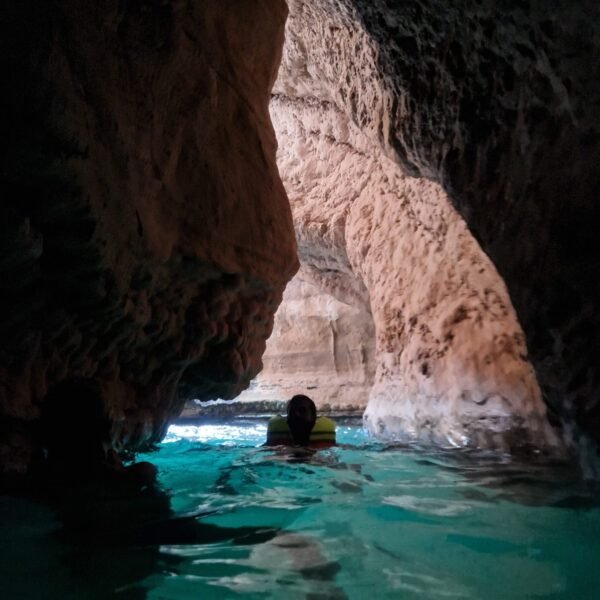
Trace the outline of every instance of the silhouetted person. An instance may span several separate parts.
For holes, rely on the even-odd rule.
[[[146,484],[154,482],[156,478],[156,468],[146,461],[125,467],[112,447],[110,439],[110,422],[106,414],[99,386],[92,380],[80,378],[60,383],[49,392],[42,408],[41,422],[43,443],[46,451],[46,460],[42,468],[46,476],[67,479],[72,482],[83,480],[111,478],[136,484]]]
[[[266,445],[272,446],[279,445],[292,445],[317,448],[330,446],[336,444],[335,431],[335,424],[332,420],[325,417],[317,417],[316,405],[307,395],[294,395],[287,404],[287,415],[285,419],[279,415],[271,418],[268,424]]]

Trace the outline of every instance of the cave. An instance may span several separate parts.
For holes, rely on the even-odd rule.
[[[513,452],[530,445],[558,452],[597,442],[593,368],[582,357],[591,352],[595,329],[594,252],[590,246],[598,216],[592,202],[598,183],[594,170],[574,176],[598,150],[587,146],[597,125],[588,83],[573,84],[580,68],[564,65],[558,47],[581,22],[570,7],[545,19],[543,5],[504,6],[495,10],[485,3],[464,4],[460,11],[416,2],[404,8],[360,2],[290,2],[283,58],[269,107],[279,144],[277,162],[292,208],[301,268],[287,292],[265,354],[266,368],[243,398],[282,394],[310,380],[326,405],[363,407],[369,430],[387,439],[415,439],[459,446],[498,448]],[[352,320],[361,331],[360,343],[334,331],[344,320],[331,312],[330,303],[343,302],[358,314]],[[298,301],[306,286],[314,286],[310,302],[323,293],[321,316],[330,331],[314,334],[314,305],[305,316]],[[579,126],[563,111],[577,88],[582,94]],[[341,351],[354,358],[354,368],[334,364]],[[290,340],[294,310],[304,324]],[[564,142],[569,160],[553,155]],[[320,356],[330,346],[329,365]],[[293,344],[304,347],[299,357]]]
[[[600,334],[597,230],[600,223],[600,6],[589,0],[545,2],[541,0],[464,0],[458,7],[438,0],[234,0],[195,2],[172,0],[25,2],[3,6],[1,66],[5,77],[2,118],[2,208],[0,254],[3,308],[0,325],[0,479],[10,487],[27,480],[44,454],[44,414],[55,391],[71,381],[85,381],[99,396],[106,423],[106,446],[127,458],[156,448],[183,410],[199,403],[282,401],[299,392],[313,395],[319,409],[361,414],[365,428],[377,443],[420,444],[430,448],[497,452],[497,456],[572,460],[577,476],[597,478],[600,435],[600,368],[594,354]]]
[[[312,386],[320,403],[364,409],[367,426],[377,435],[511,449],[522,444],[576,447],[582,437],[593,446],[598,439],[598,377],[593,351],[598,324],[595,244],[598,141],[594,82],[594,19],[564,3],[548,17],[537,3],[494,8],[489,2],[468,2],[459,11],[423,1],[402,6],[324,1],[226,9],[153,2],[97,8],[90,13],[77,2],[60,3],[56,11],[32,3],[5,9],[4,68],[10,79],[4,101],[4,165],[2,371],[3,471],[24,471],[36,448],[35,424],[48,389],[70,377],[89,377],[101,384],[117,447],[136,451],[160,439],[187,400],[233,399],[252,383],[252,398],[265,391],[283,398],[293,386]],[[265,357],[267,370],[255,381],[283,292],[299,266]],[[293,302],[302,313],[304,343],[294,338]],[[311,384],[311,360],[323,381]],[[591,35],[573,36],[580,26]]]

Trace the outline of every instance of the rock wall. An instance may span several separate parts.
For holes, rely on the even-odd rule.
[[[287,8],[283,0],[212,0],[188,4],[176,2],[96,3],[68,0],[57,4],[28,1],[3,5],[1,66],[5,82],[2,117],[2,197],[0,269],[3,302],[0,356],[0,464],[4,470],[24,469],[36,444],[35,424],[45,397],[52,385],[78,376],[100,382],[107,410],[112,417],[114,443],[134,449],[159,438],[186,398],[230,398],[242,391],[261,368],[261,357],[283,289],[298,267],[289,205],[275,165],[276,143],[268,112],[269,95],[280,59]]]
[[[428,177],[441,183],[505,281],[527,338],[530,355],[548,405],[559,415],[568,430],[575,426],[596,440],[600,437],[600,373],[595,353],[600,331],[597,232],[600,208],[596,200],[600,186],[600,171],[596,168],[600,157],[600,61],[600,5],[589,1],[547,3],[539,0],[498,4],[490,0],[463,2],[459,9],[440,1],[412,1],[396,7],[388,3],[353,0],[351,9],[374,48],[374,70],[381,110],[375,112],[361,85],[348,88],[349,112],[408,172]]]
[[[285,69],[281,68],[276,90],[286,86],[288,91],[271,99],[271,112],[279,143],[278,164],[291,202],[297,235],[299,254],[303,267],[296,277],[311,281],[321,292],[347,302],[370,316],[374,333],[376,373],[371,388],[363,388],[362,404],[370,400],[364,417],[370,428],[380,436],[440,443],[512,449],[531,444],[544,447],[560,446],[555,434],[547,424],[546,413],[532,369],[526,358],[525,341],[504,287],[496,271],[467,230],[463,220],[454,211],[440,186],[427,180],[408,177],[332,102],[321,102],[314,98],[290,97]],[[282,302],[286,322],[296,320],[295,331],[310,329],[298,298]],[[287,376],[283,353],[279,367],[264,371],[257,380],[281,389]],[[266,354],[276,354],[290,334],[279,323],[279,316]],[[336,371],[331,368],[332,350],[320,360],[323,368],[330,368],[330,383],[336,384]],[[315,381],[314,397],[329,393]],[[287,46],[283,67],[293,61]],[[287,28],[294,27],[294,12]],[[294,55],[295,66],[301,57]]]
[[[396,200],[418,215],[414,230],[385,234],[402,236],[395,262],[408,277],[387,283],[408,302],[396,300],[398,319],[393,311],[377,318],[378,307],[385,294],[373,290],[383,285],[367,261],[356,255],[358,246],[367,258],[373,244],[362,232],[351,239],[347,232],[348,205],[360,205],[361,182],[353,188],[357,167],[343,162],[367,161],[376,152],[396,163],[404,173],[438,182],[503,275],[527,337],[531,358],[552,415],[558,416],[567,431],[575,427],[594,437],[600,435],[598,361],[593,358],[600,325],[598,313],[597,255],[593,236],[598,222],[598,86],[600,13],[596,3],[505,2],[501,7],[489,0],[461,3],[460,9],[437,0],[414,0],[400,5],[362,0],[290,1],[285,52],[275,92],[275,114],[283,110],[302,124],[287,142],[276,124],[281,149],[278,161],[292,202],[302,262],[313,266],[325,289],[353,288],[361,295],[359,278],[371,295],[370,303],[378,325],[378,348],[385,348],[383,337],[396,340],[382,364],[379,350],[377,382],[385,370],[393,374],[383,388],[377,383],[367,416],[379,419],[396,432],[413,430],[416,412],[436,430],[446,417],[424,399],[447,398],[449,389],[465,391],[464,399],[456,404],[455,415],[476,423],[480,415],[493,417],[482,426],[494,429],[523,401],[536,416],[529,424],[534,438],[541,437],[537,423],[544,422],[538,393],[526,365],[527,352],[501,285],[492,285],[486,259],[474,259],[485,271],[478,281],[465,249],[465,235],[447,221],[442,205],[425,217],[419,205],[440,194],[424,183],[411,183],[405,191],[397,180],[390,187],[385,180],[372,196],[388,196],[381,209],[364,202],[363,210],[377,215],[376,222],[400,213]],[[440,269],[438,280],[447,282],[446,288],[416,274],[430,259],[418,258],[420,266],[407,267],[406,251],[431,255],[448,251],[453,258]],[[474,422],[469,406],[473,388],[481,391],[483,381],[503,382],[498,389],[513,390],[481,395]],[[452,349],[443,341],[453,320],[459,332],[469,321],[468,315],[481,325],[459,343],[451,331]],[[423,334],[416,325],[414,310],[405,309],[421,296],[421,306],[432,302]],[[395,250],[381,240],[376,243],[377,268]],[[448,365],[431,377],[431,352]],[[420,408],[398,408],[400,396],[413,398]],[[350,123],[377,149],[356,142]],[[335,146],[354,158],[330,158]],[[312,106],[319,113],[308,118],[297,114]],[[309,140],[319,136],[332,142],[320,146]],[[478,338],[496,350],[480,351]],[[446,308],[439,300],[454,295]]]
[[[600,144],[600,8],[593,0],[520,1],[465,0],[459,8],[440,0],[313,0],[288,0],[291,13],[281,77],[274,91],[281,147],[280,162],[292,200],[304,280],[372,317],[376,332],[377,371],[369,419],[374,427],[425,435],[452,432],[451,441],[463,443],[460,427],[476,428],[475,443],[497,443],[476,432],[493,428],[532,431],[534,440],[552,440],[504,290],[445,200],[445,193],[503,276],[525,332],[531,357],[547,404],[568,425],[600,438],[600,373],[594,353],[600,332],[597,234]],[[74,0],[54,4],[27,0],[2,6],[0,67],[5,81],[2,109],[2,205],[0,259],[3,311],[0,323],[0,462],[4,469],[22,469],[35,445],[35,423],[48,390],[58,382],[79,376],[101,382],[116,442],[134,448],[158,438],[184,398],[234,397],[261,368],[261,355],[285,284],[297,268],[290,212],[273,159],[276,145],[266,106],[281,52],[286,5],[282,0],[212,0],[188,4],[160,0],[92,5]],[[455,397],[441,413],[431,400]],[[388,261],[405,266],[398,272],[385,269]],[[416,402],[399,402],[404,392]]]
[[[286,400],[299,393],[308,394],[315,402],[319,410],[356,412],[364,410],[374,381],[375,371],[375,333],[372,315],[366,306],[338,299],[313,282],[311,274],[301,269],[285,290],[282,302],[276,314],[272,336],[268,340],[263,360],[264,369],[251,384],[249,389],[241,394],[236,400],[254,402],[268,400]]]
[[[600,101],[600,6],[590,0],[547,2],[536,0],[497,3],[490,0],[467,0],[458,6],[438,0],[412,0],[401,3],[366,0],[291,0],[285,56],[276,91],[282,98],[334,107],[407,174],[427,178],[441,185],[503,277],[525,333],[531,359],[551,413],[558,414],[567,432],[575,427],[593,439],[600,437],[600,373],[595,353],[600,331],[597,234],[599,215]],[[502,313],[507,304],[496,289],[486,301],[490,310]],[[517,336],[510,335],[496,347],[511,347],[517,357],[525,351]],[[297,156],[310,162],[307,173],[318,168],[300,142],[296,142]],[[471,310],[472,304],[459,301],[455,318]],[[322,117],[320,130],[338,140],[339,135],[329,133]],[[347,175],[337,182],[346,186]]]

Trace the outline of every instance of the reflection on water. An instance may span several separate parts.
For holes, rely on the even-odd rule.
[[[0,573],[11,598],[136,598],[162,599],[209,598],[532,598],[592,598],[600,583],[596,562],[600,555],[600,495],[595,485],[582,481],[573,465],[539,460],[527,463],[488,453],[440,451],[375,443],[357,426],[339,426],[340,447],[307,454],[261,447],[266,431],[265,423],[249,421],[227,425],[173,427],[158,452],[143,457],[160,468],[160,487],[128,491],[90,488],[57,491],[62,500],[43,503],[1,497],[3,539]]]

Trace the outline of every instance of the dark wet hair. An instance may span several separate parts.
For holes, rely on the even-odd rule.
[[[290,411],[294,406],[299,404],[308,405],[311,409],[314,417],[316,418],[316,406],[313,400],[309,397],[305,395],[294,395],[289,401],[287,405],[287,414],[289,415]]]

